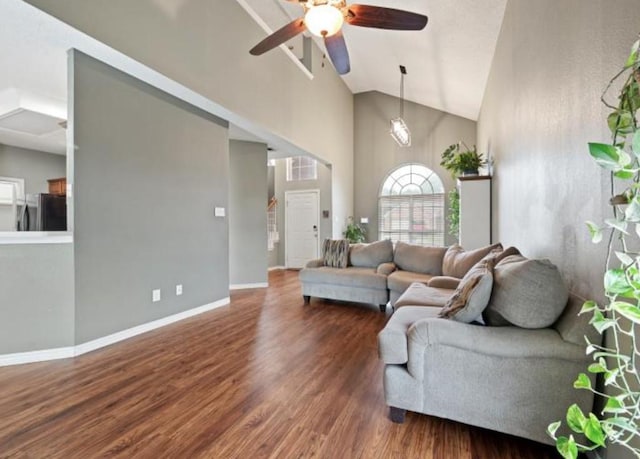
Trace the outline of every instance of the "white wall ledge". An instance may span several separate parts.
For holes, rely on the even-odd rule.
[[[73,243],[73,234],[70,232],[49,232],[29,231],[27,232],[0,232],[0,245],[40,244],[68,244]]]

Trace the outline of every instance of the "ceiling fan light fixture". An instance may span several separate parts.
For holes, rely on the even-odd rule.
[[[304,21],[307,28],[311,33],[319,37],[328,37],[337,33],[341,28],[344,22],[344,16],[341,10],[329,4],[322,4],[324,5],[311,6],[304,16]]]
[[[390,133],[394,140],[402,147],[407,147],[411,146],[411,135],[408,127],[403,119],[401,117],[390,120],[391,128]]]

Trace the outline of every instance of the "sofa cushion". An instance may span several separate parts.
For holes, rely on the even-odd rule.
[[[393,307],[397,308],[405,306],[422,306],[441,307],[447,302],[454,292],[456,290],[449,289],[429,287],[421,283],[415,282],[408,287],[395,303]]]
[[[339,268],[346,268],[348,263],[349,243],[347,239],[337,240],[325,239],[323,243],[322,254],[323,261],[325,266]]]
[[[389,240],[385,240],[366,244],[351,244],[349,251],[349,264],[355,267],[360,267],[377,268],[380,264],[394,261],[393,260],[393,243]]]
[[[397,242],[394,253],[394,262],[400,270],[409,271],[417,273],[435,275],[442,275],[442,264],[444,255],[447,249],[443,247],[425,247],[401,242]]]
[[[389,290],[392,290],[398,292],[404,292],[412,283],[417,282],[427,284],[433,276],[426,274],[422,274],[405,271],[396,271],[388,275],[387,281]]]
[[[454,290],[459,286],[461,279],[447,276],[435,276],[429,280],[427,286],[437,288],[442,288]]]
[[[324,267],[309,269],[302,269],[299,274],[299,278],[301,282],[317,283],[339,285],[358,288],[369,288],[373,289],[386,290],[387,286],[387,277],[381,274],[377,274],[375,270],[370,268],[358,268],[354,267],[342,268],[334,268]]]
[[[520,327],[533,329],[549,327],[557,320],[562,313],[568,301],[568,290],[556,266],[548,260],[536,260],[514,255],[506,258],[496,265],[494,271],[494,284],[490,302],[483,314],[485,321],[488,325],[515,325]]]
[[[494,256],[494,258],[496,265],[506,258],[513,255],[521,255],[520,251],[516,248],[512,246],[511,246],[498,253]]]
[[[463,278],[472,267],[490,253],[494,251],[502,251],[502,245],[498,243],[493,245],[488,246],[469,251],[465,251],[460,245],[456,244],[449,247],[444,255],[442,269],[444,275],[459,278]]]
[[[440,308],[422,307],[413,307],[409,306],[395,312],[378,336],[378,347],[380,359],[386,364],[405,364],[408,360],[408,354],[407,333],[409,328],[416,322],[422,319],[436,317]]]
[[[469,323],[476,321],[482,321],[482,313],[487,306],[491,296],[493,281],[493,277],[492,273],[495,262],[493,258],[484,258],[471,268],[464,277],[451,297],[444,306],[439,315],[440,317],[449,318],[460,322]]]

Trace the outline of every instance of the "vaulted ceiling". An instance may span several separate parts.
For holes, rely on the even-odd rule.
[[[405,99],[474,120],[478,117],[479,112],[506,6],[505,0],[361,0],[365,4],[408,10],[429,16],[428,26],[422,31],[412,32],[380,30],[345,25],[343,29],[351,60],[351,72],[342,78],[354,94],[370,91],[377,91],[399,97],[400,81],[399,65],[407,66],[408,75],[405,80]],[[248,4],[272,30],[276,30],[288,22],[302,15],[302,8],[294,2],[278,0],[237,0],[241,3]],[[301,52],[301,39],[297,38],[288,44],[299,57]],[[321,40],[316,38],[318,45],[324,50]]]

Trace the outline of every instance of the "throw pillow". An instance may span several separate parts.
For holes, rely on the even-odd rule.
[[[482,312],[487,306],[490,299],[493,282],[493,277],[492,273],[494,264],[494,259],[489,257],[485,257],[470,269],[460,282],[459,286],[440,312],[438,317],[449,318],[460,322],[469,323],[474,321],[478,321],[482,322]]]
[[[345,239],[339,240],[334,240],[326,239],[323,244],[322,255],[323,261],[325,266],[339,268],[346,268],[348,263],[349,241]]]
[[[460,245],[457,244],[450,246],[444,256],[442,269],[443,275],[458,278],[463,278],[472,267],[487,255],[495,251],[502,251],[502,245],[499,243],[469,251],[465,251]]]
[[[446,248],[442,247],[427,247],[404,243],[399,241],[396,245],[394,255],[394,262],[400,270],[408,271],[416,273],[435,275],[442,275],[442,263]]]
[[[511,246],[506,249],[496,254],[495,259],[496,266],[504,259],[510,256],[515,255],[521,255],[520,251],[516,248],[512,246]]]
[[[383,263],[388,263],[393,261],[393,244],[390,239],[366,244],[351,244],[349,251],[350,265],[355,267],[376,268]]]
[[[556,266],[548,260],[535,260],[516,255],[504,258],[494,269],[494,284],[490,302],[483,314],[486,324],[495,326],[506,325],[513,325],[524,328],[535,329],[548,327],[555,323],[562,313],[568,301],[568,290]]]

